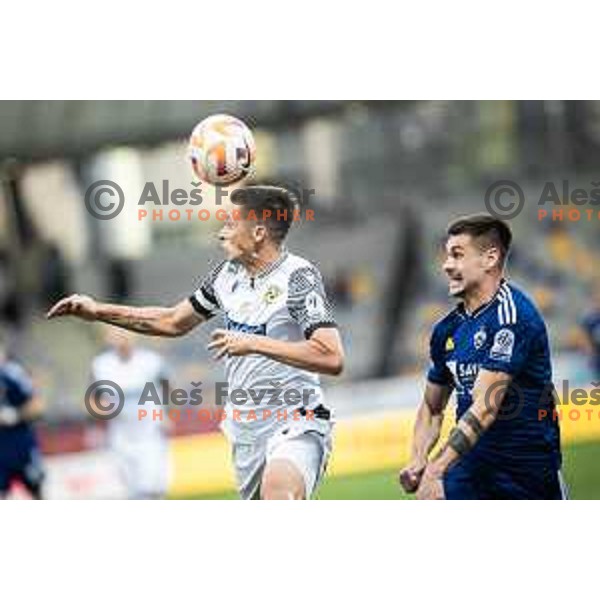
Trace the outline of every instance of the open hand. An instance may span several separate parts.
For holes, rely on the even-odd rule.
[[[238,332],[233,332],[222,329],[216,329],[212,334],[212,340],[207,347],[208,350],[216,350],[217,352],[214,358],[219,359],[225,356],[243,356],[255,352],[254,346],[255,336],[251,334],[246,334]]]

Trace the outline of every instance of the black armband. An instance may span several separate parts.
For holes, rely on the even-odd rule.
[[[204,307],[197,299],[194,294],[188,298],[190,302],[196,313],[208,319],[214,316],[214,313]]]
[[[473,444],[466,434],[462,430],[460,427],[455,427],[451,432],[448,439],[448,446],[454,450],[459,456],[466,454],[471,448]]]
[[[465,422],[473,431],[478,438],[484,433],[484,429],[479,420],[470,409],[466,411],[461,420]]]

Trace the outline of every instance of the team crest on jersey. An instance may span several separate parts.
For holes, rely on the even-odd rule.
[[[275,285],[271,285],[266,291],[263,296],[263,299],[266,304],[271,304],[283,293],[282,289]]]
[[[485,343],[487,339],[487,334],[484,327],[482,326],[475,334],[473,340],[473,344],[474,342],[475,349],[480,349]]]
[[[515,337],[513,332],[508,329],[501,329],[496,333],[490,353],[490,357],[497,360],[510,361],[513,352]]]
[[[448,352],[452,351],[455,347],[454,342],[452,337],[448,337],[446,341],[445,347],[445,351]]]

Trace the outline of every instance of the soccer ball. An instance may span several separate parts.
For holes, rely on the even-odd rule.
[[[225,185],[238,182],[251,173],[254,165],[256,149],[252,133],[245,123],[235,117],[223,114],[208,117],[195,126],[190,138],[189,148],[192,167],[194,174],[200,179],[213,185]]]

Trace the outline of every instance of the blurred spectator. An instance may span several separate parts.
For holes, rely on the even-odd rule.
[[[15,279],[8,254],[5,250],[0,248],[0,319],[11,327],[19,328],[23,323],[24,315],[24,307],[20,302]]]
[[[67,294],[70,289],[70,275],[67,263],[65,262],[57,245],[53,242],[46,242],[45,244],[41,267],[41,287],[42,301],[45,306],[51,305]]]
[[[332,299],[336,307],[341,310],[351,308],[353,302],[350,276],[344,271],[338,271],[335,275],[331,284],[330,289]]]
[[[130,296],[133,290],[133,278],[131,266],[129,262],[124,259],[110,259],[108,266],[108,287],[111,298],[120,301],[127,300]]]

